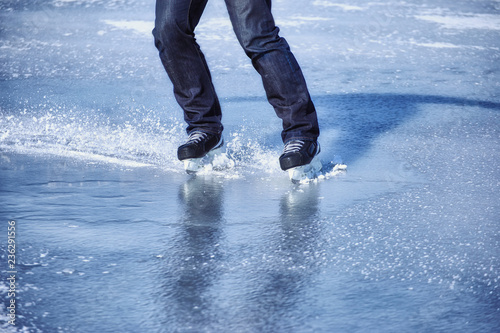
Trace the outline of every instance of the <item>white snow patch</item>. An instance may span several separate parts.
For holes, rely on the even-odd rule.
[[[365,10],[362,7],[349,5],[337,3],[333,3],[327,0],[315,0],[313,3],[314,6],[329,7],[337,7],[342,9],[346,11],[356,11]]]
[[[69,275],[73,274],[75,271],[75,269],[70,268],[66,268],[62,270],[62,273]]]
[[[227,28],[232,29],[232,26],[230,21],[229,18],[224,17],[220,17],[218,18],[211,18],[201,22],[200,23],[198,27],[215,29],[222,28]]]
[[[304,21],[328,21],[333,19],[331,18],[321,17],[313,16],[315,17],[297,16],[293,16],[289,18],[293,20]]]
[[[313,22],[329,21],[333,19],[332,18],[312,16],[293,16],[286,19],[278,19],[277,21],[277,25],[280,26],[293,27],[297,27]]]
[[[55,151],[54,154],[57,155],[64,156],[86,160],[92,161],[112,164],[119,165],[126,167],[136,168],[143,167],[148,167],[152,165],[150,164],[131,160],[123,159],[118,157],[114,157],[97,154],[88,152],[70,151],[63,152],[59,151]],[[68,227],[79,227],[75,226],[71,225]],[[50,154],[50,151],[46,152]]]
[[[219,17],[217,18],[203,19],[197,27],[198,36],[203,40],[208,41],[235,41],[236,39],[234,35],[231,23],[228,17]]]
[[[105,23],[119,29],[126,30],[132,30],[137,33],[147,35],[151,35],[152,30],[155,24],[151,21],[131,20],[104,20],[104,24]]]
[[[17,149],[13,149],[8,146],[1,146],[1,148],[10,151],[17,151],[22,153],[31,154],[38,154],[42,152],[46,154],[57,156],[67,157],[76,159],[80,160],[89,161],[89,165],[93,162],[98,163],[119,165],[120,166],[132,168],[151,167],[152,164],[129,160],[122,158],[103,155],[96,153],[76,151],[66,151],[59,149],[56,147],[52,148],[40,149],[32,147],[17,147]],[[78,226],[74,225],[69,225],[68,228],[78,228]]]
[[[433,43],[412,43],[419,46],[421,46],[435,48],[460,48],[460,46],[454,44],[448,43],[444,43],[437,42]]]
[[[500,30],[500,15],[486,14],[464,14],[460,16],[450,16],[428,15],[420,15],[414,16],[418,19],[432,22],[440,24],[449,29],[477,29]]]
[[[483,50],[490,49],[494,49],[492,50],[499,49],[493,47],[487,48],[479,46],[467,45],[458,45],[450,43],[441,42],[423,43],[419,43],[414,41],[410,41],[410,44],[423,47],[435,48],[450,49],[460,49],[458,48],[465,49],[467,48],[472,49]]]

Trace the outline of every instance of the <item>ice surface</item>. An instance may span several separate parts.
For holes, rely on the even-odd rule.
[[[186,139],[182,116],[153,44],[154,1],[137,0],[8,0],[0,2],[0,225],[17,220],[18,325],[7,326],[7,267],[0,267],[0,332],[497,332],[500,325],[500,226],[499,174],[500,120],[500,1],[345,1],[333,0],[273,1],[276,21],[302,67],[320,117],[324,179],[299,185],[291,184],[286,173],[279,169],[280,123],[266,101],[260,78],[236,41],[222,0],[210,1],[197,29],[197,38],[207,58],[223,109],[227,155],[237,163],[233,168],[188,177],[176,157],[176,147]],[[333,164],[345,162],[348,171],[338,173]],[[6,259],[6,240],[0,241],[0,257]]]

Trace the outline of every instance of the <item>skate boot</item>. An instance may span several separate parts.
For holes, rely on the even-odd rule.
[[[286,143],[283,153],[279,158],[281,170],[288,171],[291,181],[295,183],[316,178],[322,167],[321,161],[319,160],[318,155],[320,152],[320,147],[318,141],[293,140]]]
[[[192,174],[200,170],[203,166],[212,162],[215,155],[222,147],[224,143],[222,135],[213,134],[200,131],[192,131],[190,134],[185,144],[179,146],[177,153],[178,159],[184,162],[184,166],[187,173]]]

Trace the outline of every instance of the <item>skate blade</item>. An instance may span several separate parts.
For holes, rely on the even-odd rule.
[[[235,164],[233,160],[228,157],[224,151],[223,147],[219,147],[209,152],[208,154],[201,158],[189,159],[183,161],[185,171],[189,174],[194,174],[205,171],[208,172],[214,170],[218,171],[233,168]]]
[[[322,164],[320,160],[317,154],[309,164],[290,169],[288,171],[289,177],[293,184],[297,184],[302,183],[306,183],[317,178],[322,168]]]
[[[195,174],[202,169],[204,164],[201,162],[202,158],[199,158],[195,159],[188,159],[183,161],[185,171],[189,174]]]

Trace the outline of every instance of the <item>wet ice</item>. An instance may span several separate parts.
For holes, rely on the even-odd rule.
[[[279,122],[266,100],[260,80],[235,39],[222,1],[210,1],[196,36],[206,55],[223,108],[227,147],[237,164],[226,172],[213,171],[196,177],[186,176],[174,153],[177,145],[185,139],[183,119],[152,43],[154,3],[138,0],[49,0],[28,2],[4,1],[0,5],[0,217],[2,225],[14,218],[18,224],[19,326],[5,325],[5,303],[0,313],[0,327],[7,332],[309,332],[436,331],[495,332],[499,324],[499,155],[499,1],[452,2],[448,0],[416,2],[313,1],[273,3],[276,20],[302,66],[320,117],[322,154],[326,163],[342,158],[349,172],[305,185],[293,186],[276,162],[282,148]],[[5,283],[1,282],[0,294],[6,297]],[[6,243],[1,241],[2,259],[5,255]],[[7,270],[0,268],[2,282]]]

